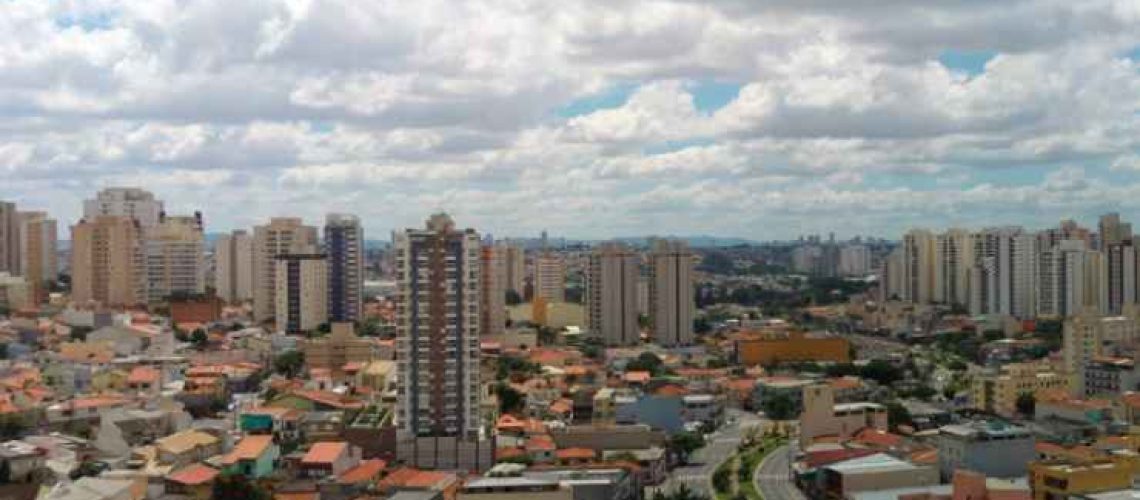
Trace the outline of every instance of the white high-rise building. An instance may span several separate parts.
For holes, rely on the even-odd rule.
[[[481,244],[478,233],[471,229],[458,229],[447,214],[437,214],[428,219],[425,229],[410,229],[396,234],[394,244],[397,273],[397,338],[398,394],[396,418],[398,433],[397,455],[400,460],[415,467],[439,469],[483,470],[491,466],[491,442],[485,438],[480,410],[482,396],[479,371]]]
[[[637,254],[617,243],[604,243],[590,255],[586,276],[586,292],[587,326],[593,334],[603,339],[606,344],[612,346],[640,344],[640,333],[637,308],[637,285],[640,274],[640,260]]]
[[[695,308],[695,298],[693,286],[693,269],[694,255],[683,241],[670,241],[660,240],[655,242],[649,257],[649,316],[653,330],[653,337],[656,343],[667,347],[689,345],[694,343],[693,323]]]
[[[168,217],[162,214],[158,223],[144,230],[143,252],[144,256],[147,296],[147,301],[152,304],[166,301],[173,295],[189,296],[203,294],[205,290],[205,266],[203,225],[200,213],[190,217]]]
[[[220,237],[215,242],[214,256],[215,262],[215,284],[218,297],[229,303],[239,303],[253,300],[254,267],[253,258],[253,237],[245,230],[236,230],[231,233]]]
[[[938,276],[936,280],[941,285],[935,292],[935,300],[941,303],[956,305],[964,307],[969,303],[970,295],[970,271],[975,261],[972,235],[967,231],[959,229],[952,229],[938,236],[936,254],[939,260],[936,272]]]
[[[315,253],[318,248],[317,228],[304,225],[300,218],[272,218],[269,224],[255,227],[253,256],[254,274],[254,317],[258,322],[276,318],[275,308],[277,303],[276,296],[277,256],[284,254],[300,254]]]
[[[89,220],[99,216],[112,216],[129,217],[137,221],[139,225],[145,229],[159,223],[160,216],[164,210],[162,201],[156,199],[153,194],[143,189],[135,188],[112,187],[104,189],[98,192],[95,198],[84,201],[84,217]]]
[[[1101,312],[1101,291],[1103,260],[1100,253],[1089,249],[1084,241],[1076,240],[1061,240],[1052,249],[1040,252],[1038,259],[1039,275],[1039,315],[1065,317],[1077,314],[1090,308]]]
[[[328,312],[331,322],[355,322],[361,317],[363,304],[364,256],[363,231],[359,218],[353,215],[343,214],[328,214],[324,230],[324,250],[327,256],[328,270]]]
[[[905,300],[906,277],[905,268],[906,262],[904,248],[900,246],[894,249],[882,262],[879,279],[880,281],[880,292],[882,301],[897,300]]]
[[[866,245],[847,245],[840,248],[839,253],[839,273],[844,276],[865,276],[871,272],[871,252]]]
[[[970,310],[972,314],[1003,314],[1023,318],[1036,316],[1037,304],[1037,274],[1039,270],[1037,262],[1037,236],[1022,232],[1020,227],[1007,227],[987,229],[974,235],[974,249],[975,263],[972,269]]]

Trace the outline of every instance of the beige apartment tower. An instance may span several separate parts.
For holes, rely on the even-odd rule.
[[[19,248],[19,217],[15,203],[0,201],[0,271],[15,275],[19,274],[20,259]]]
[[[21,212],[19,226],[20,267],[19,271],[28,284],[30,301],[35,304],[41,304],[47,300],[50,283],[54,281],[58,273],[57,240],[57,221],[49,218],[45,212]]]
[[[534,299],[544,299],[547,303],[558,303],[565,302],[565,265],[561,255],[545,250],[535,256],[533,265],[534,273]]]
[[[144,241],[143,245],[147,291],[147,301],[152,304],[165,302],[172,296],[197,296],[205,293],[205,270],[204,237],[201,214],[197,212],[194,216],[184,217],[171,217],[161,214],[157,224],[143,230]]]
[[[316,227],[304,225],[300,218],[272,218],[268,225],[256,226],[254,230],[253,257],[253,270],[254,318],[258,321],[265,321],[276,318],[276,296],[277,256],[285,254],[298,254],[315,253],[318,247],[318,232]]]
[[[505,250],[506,284],[506,288],[515,292],[522,298],[525,290],[526,268],[525,262],[526,258],[524,249],[519,246],[511,244],[507,244]]]
[[[618,243],[604,243],[590,255],[586,275],[586,291],[587,325],[592,334],[601,338],[609,346],[626,346],[640,344],[640,333],[637,308],[637,286],[640,273],[640,260],[637,254]]]
[[[325,254],[281,254],[276,257],[275,300],[275,321],[278,329],[288,333],[298,333],[316,330],[321,324],[328,321],[328,268]]]
[[[162,201],[156,199],[152,192],[137,188],[112,187],[99,191],[94,199],[84,201],[84,218],[91,219],[100,216],[116,216],[133,218],[143,228],[151,227],[159,223],[161,215],[164,210]]]
[[[236,230],[231,233],[218,238],[215,243],[215,283],[217,296],[226,302],[233,304],[247,302],[253,300],[254,267],[253,260],[253,237],[245,230]]]
[[[507,315],[505,302],[507,273],[506,266],[507,247],[502,245],[484,245],[481,250],[480,274],[481,274],[480,336],[494,336],[501,335],[505,329]]]
[[[98,216],[92,219],[84,219],[71,227],[72,249],[72,301],[78,303],[96,302],[106,306],[135,306],[146,300],[141,235],[137,222],[129,217],[109,216]]]
[[[660,240],[655,242],[649,256],[649,317],[652,325],[654,342],[669,347],[689,345],[694,343],[693,321],[695,309],[695,300],[693,286],[693,254],[685,242]]]

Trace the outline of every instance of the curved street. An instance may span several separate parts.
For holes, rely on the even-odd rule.
[[[795,485],[790,478],[790,456],[793,448],[786,444],[770,452],[755,470],[753,480],[762,497],[766,500],[806,500],[807,498]]]
[[[684,483],[692,491],[712,497],[714,493],[711,486],[711,478],[716,468],[727,458],[735,453],[748,428],[759,426],[761,421],[755,414],[735,409],[728,409],[726,414],[732,418],[732,423],[727,424],[709,436],[705,446],[693,453],[689,464],[673,469],[665,483],[649,489],[650,494],[655,491],[671,492]]]

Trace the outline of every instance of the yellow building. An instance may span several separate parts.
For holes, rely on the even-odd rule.
[[[816,361],[845,363],[850,361],[850,343],[846,338],[831,336],[809,336],[801,332],[789,332],[785,334],[768,334],[761,336],[745,336],[735,341],[735,345],[738,362],[746,366],[764,365],[765,366],[780,362]]]
[[[301,349],[304,353],[306,365],[310,368],[323,368],[333,370],[341,370],[348,362],[359,362],[363,363],[371,361],[376,357],[373,349],[375,344],[372,339],[356,337],[352,323],[334,323],[330,325],[331,331],[327,337],[322,338],[306,339],[301,342]]]
[[[1017,412],[1016,401],[1020,394],[1026,393],[1037,395],[1042,391],[1056,389],[1068,390],[1069,379],[1067,375],[1059,371],[1046,361],[1039,362],[1012,363],[1001,366],[999,371],[988,373],[982,373],[974,375],[971,390],[971,400],[974,408],[999,414],[1005,416],[1012,416]]]
[[[1103,458],[1080,463],[1062,462],[1030,462],[1029,467],[1029,478],[1034,500],[1042,500],[1054,498],[1068,498],[1072,495],[1086,494],[1131,488],[1132,467],[1124,461]]]

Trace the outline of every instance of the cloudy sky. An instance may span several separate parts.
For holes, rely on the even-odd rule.
[[[48,209],[65,224],[78,218],[82,200],[102,186],[145,186],[166,201],[170,212],[203,211],[211,231],[250,226],[274,215],[300,215],[317,224],[328,211],[357,212],[374,238],[393,228],[419,224],[430,211],[450,210],[461,224],[499,235],[532,235],[543,229],[571,237],[661,234],[708,234],[773,239],[814,232],[895,236],[907,227],[1020,223],[1037,228],[1071,216],[1092,224],[1097,213],[1113,210],[1140,221],[1140,3],[1135,0],[735,0],[235,1],[208,0],[84,1],[8,0],[0,2],[0,196],[28,208]]]

